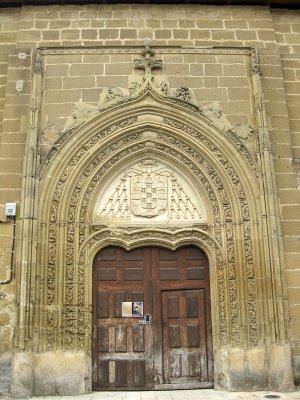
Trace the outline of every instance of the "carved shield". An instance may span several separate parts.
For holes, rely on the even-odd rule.
[[[164,213],[167,209],[168,201],[168,184],[167,177],[161,176],[153,173],[151,174],[146,174],[135,176],[131,178],[131,210],[134,215],[139,216],[151,218]]]

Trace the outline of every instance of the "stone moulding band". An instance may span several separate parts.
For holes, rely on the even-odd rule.
[[[128,250],[135,246],[144,246],[156,243],[160,245],[174,250],[186,242],[193,242],[204,249],[212,258],[216,246],[222,254],[224,251],[220,245],[212,236],[202,229],[174,227],[173,229],[163,228],[141,228],[135,229],[131,226],[127,228],[123,226],[121,229],[115,228],[101,228],[92,234],[81,246],[79,250],[79,259],[85,255],[89,260],[93,258],[100,249],[105,246],[107,242],[121,245]]]
[[[59,47],[39,48],[41,55],[64,54],[116,54],[125,54],[129,53],[136,54],[140,54],[141,50],[141,46],[106,46],[101,45],[97,46],[74,47],[76,46],[69,47],[65,46],[64,48]],[[183,54],[205,54],[244,55],[249,56],[251,53],[252,47],[232,47],[204,46],[196,46],[192,47],[184,46],[159,46],[153,45],[152,47],[157,53],[176,54],[180,53]]]

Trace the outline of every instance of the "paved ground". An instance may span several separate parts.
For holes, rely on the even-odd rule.
[[[203,389],[199,390],[185,390],[163,391],[125,392],[93,392],[92,394],[76,396],[53,396],[31,397],[32,400],[53,400],[57,399],[64,400],[124,400],[259,400],[270,399],[291,400],[300,399],[300,391],[284,393],[279,393],[264,391],[266,392],[226,392],[216,391],[212,389]],[[0,397],[0,399],[9,399],[9,397]]]

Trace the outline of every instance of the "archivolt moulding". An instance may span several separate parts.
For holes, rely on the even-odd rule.
[[[128,227],[111,228],[105,227],[100,228],[89,237],[85,241],[80,248],[79,253],[79,259],[85,259],[90,266],[94,257],[99,250],[109,244],[123,247],[128,250],[136,247],[145,246],[159,246],[168,248],[172,250],[184,245],[192,243],[202,248],[206,253],[211,261],[215,261],[215,250],[217,247],[222,254],[223,250],[217,241],[203,229],[196,227],[179,227],[174,226],[173,229],[163,227],[147,228],[147,227],[135,229],[130,226]]]
[[[95,251],[103,244],[118,243],[123,246],[135,246],[148,243],[172,246],[172,240],[176,243],[195,243],[207,249],[213,261],[211,265],[215,291],[214,314],[220,343],[240,343],[248,339],[253,346],[257,340],[257,327],[254,266],[255,253],[252,249],[251,241],[253,225],[250,219],[257,211],[247,200],[257,195],[257,185],[254,171],[250,168],[249,157],[245,157],[243,152],[239,152],[237,157],[235,146],[230,139],[199,115],[177,103],[171,105],[149,92],[127,104],[118,105],[105,112],[106,116],[94,118],[73,132],[56,151],[50,163],[46,161],[41,179],[40,200],[46,207],[40,209],[40,220],[45,221],[45,235],[40,237],[41,245],[45,250],[40,263],[45,266],[45,283],[46,312],[43,321],[43,342],[47,349],[53,350],[57,348],[55,337],[61,317],[51,311],[56,301],[60,279],[56,272],[56,265],[61,264],[65,265],[63,276],[66,310],[63,317],[64,325],[63,347],[69,350],[88,347],[86,328],[90,325],[89,316],[83,311],[90,301],[89,286],[91,258],[87,249],[91,248]],[[108,177],[128,163],[135,164],[147,156],[176,167],[192,177],[198,189],[202,188],[205,199],[206,212],[209,216],[209,236],[198,231],[190,225],[187,230],[183,229],[172,236],[167,227],[162,230],[151,230],[145,221],[138,227],[127,227],[122,230],[116,224],[93,234],[93,216],[98,197]],[[240,324],[242,297],[247,303],[251,322],[249,326],[249,339],[241,336]],[[238,287],[239,279],[245,286],[245,290],[239,294]],[[65,252],[59,249],[56,243],[64,243]],[[50,208],[43,200],[51,197]],[[79,251],[83,243],[87,244],[84,252]],[[238,234],[244,241],[234,241]],[[237,268],[240,262],[245,269]],[[207,243],[211,240],[218,246]]]

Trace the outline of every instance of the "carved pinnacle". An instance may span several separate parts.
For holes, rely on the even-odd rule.
[[[143,56],[147,58],[147,54],[149,54],[150,57],[155,55],[155,52],[152,50],[151,49],[150,42],[151,44],[151,39],[149,38],[145,38],[144,41],[145,48],[141,53]]]

